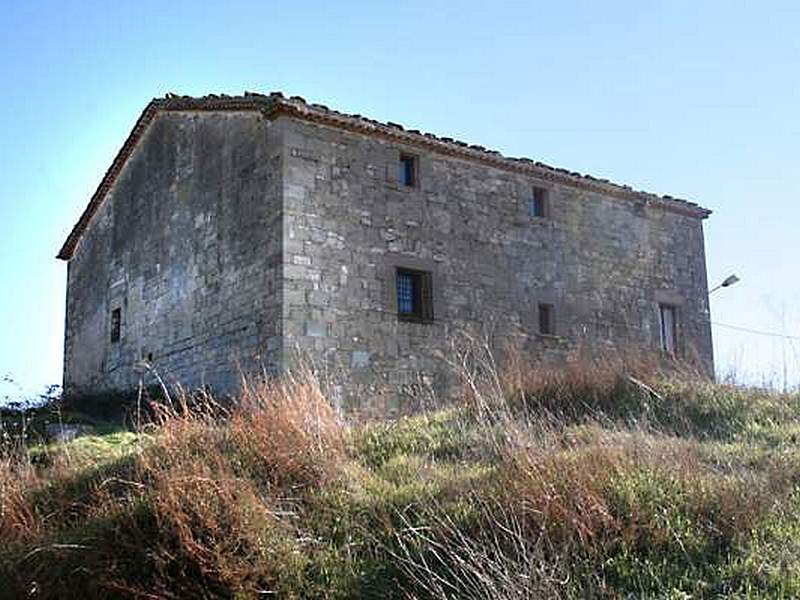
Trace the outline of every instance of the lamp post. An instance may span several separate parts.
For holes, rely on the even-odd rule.
[[[735,284],[740,281],[739,276],[732,274],[727,277],[719,284],[708,291],[709,296],[719,289],[731,286]],[[709,307],[707,304],[706,309],[706,314],[709,314],[710,319],[710,314]],[[716,377],[712,375],[713,378],[716,379]]]
[[[724,280],[719,284],[713,288],[708,291],[709,295],[718,290],[722,288],[731,286],[740,281],[737,275],[731,274]]]

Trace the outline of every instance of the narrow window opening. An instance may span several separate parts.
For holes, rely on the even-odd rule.
[[[117,308],[112,310],[111,317],[111,322],[110,339],[111,343],[116,343],[120,341],[121,335],[121,309]]]
[[[661,349],[669,355],[676,355],[677,349],[677,311],[675,306],[664,304],[659,304],[660,328]]]
[[[538,304],[539,333],[545,335],[555,335],[554,310],[553,305],[549,304]]]
[[[407,187],[417,187],[417,159],[415,156],[407,154],[401,154],[399,164],[398,180],[401,185]]]
[[[544,188],[534,187],[532,195],[529,202],[529,216],[532,217],[543,218],[548,216],[548,190]]]
[[[396,272],[396,288],[398,317],[400,320],[420,322],[431,322],[433,318],[432,285],[431,272],[399,268]]]

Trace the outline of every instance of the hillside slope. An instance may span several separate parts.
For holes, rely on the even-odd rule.
[[[524,372],[500,377],[477,369],[465,373],[464,402],[387,423],[342,426],[312,377],[252,386],[240,399],[245,410],[229,411],[206,397],[157,406],[152,423],[131,432],[110,432],[50,446],[4,451],[0,472],[0,598],[189,598],[381,598],[790,597],[800,596],[800,398],[707,383],[622,363],[577,364],[562,372]]]

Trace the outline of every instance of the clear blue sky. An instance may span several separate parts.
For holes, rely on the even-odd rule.
[[[800,240],[800,2],[782,2],[610,2],[446,2],[406,0],[402,2],[44,2],[3,0],[0,24],[1,129],[0,148],[0,376],[8,372],[27,389],[60,381],[66,265],[53,258],[146,102],[169,91],[191,94],[281,90],[338,108],[464,140],[658,192],[689,198],[715,210],[706,225],[709,278],[714,283],[735,270],[743,282],[713,295],[712,320],[753,329],[800,334]],[[718,370],[780,381],[785,348],[792,381],[798,382],[800,339],[789,342],[715,327]]]

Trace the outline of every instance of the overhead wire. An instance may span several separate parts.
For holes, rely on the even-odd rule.
[[[738,331],[759,335],[780,338],[785,339],[800,340],[800,336],[796,335],[782,334],[782,333],[759,330],[745,327],[712,321],[712,325]]]

